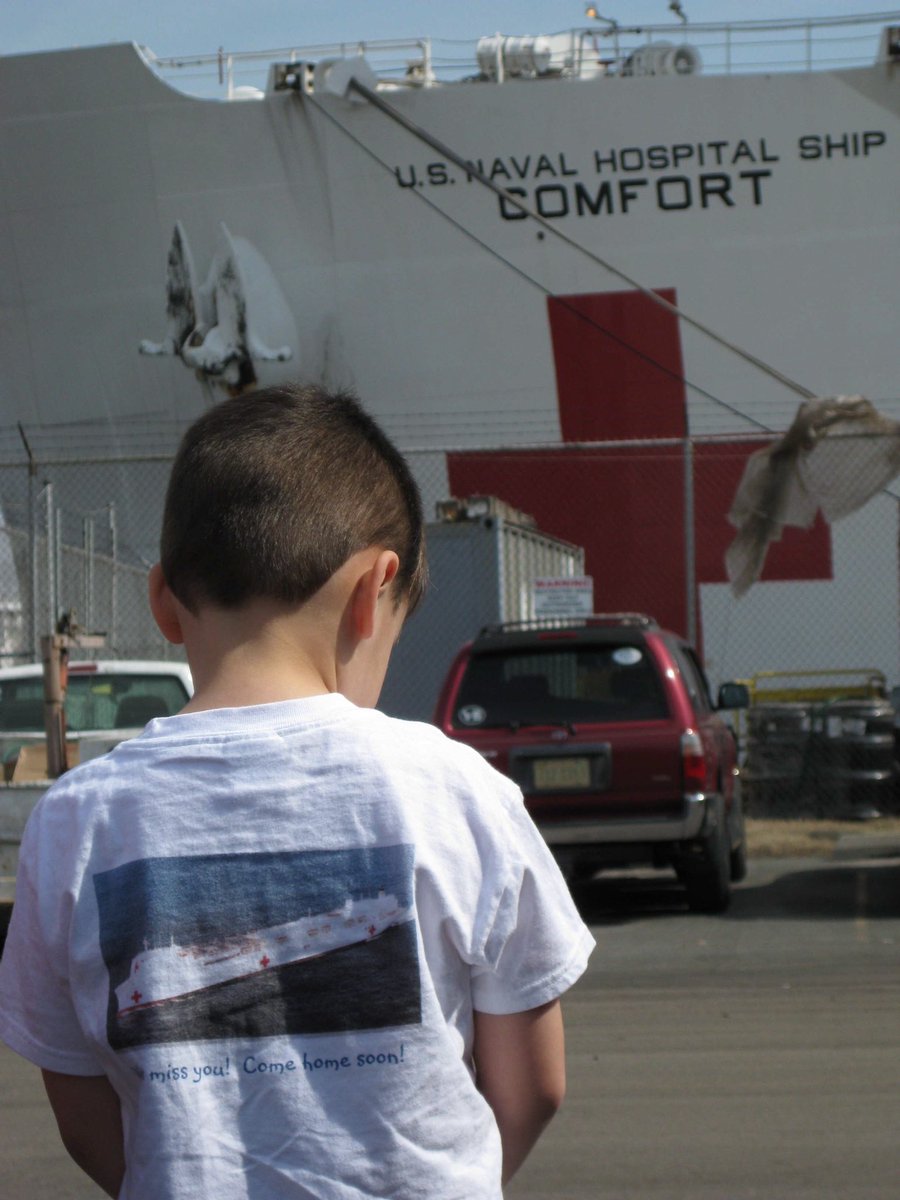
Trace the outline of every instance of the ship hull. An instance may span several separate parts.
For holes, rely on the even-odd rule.
[[[891,417],[900,415],[895,379],[900,103],[900,77],[889,63],[851,71],[759,76],[513,81],[503,86],[462,84],[388,94],[395,109],[539,213],[541,226],[371,105],[285,91],[230,105],[186,97],[159,81],[132,46],[0,59],[4,189],[0,241],[4,262],[0,343],[4,421],[41,432],[44,447],[63,450],[71,422],[96,422],[95,445],[125,455],[148,443],[170,447],[182,422],[228,391],[176,356],[139,354],[142,340],[161,345],[166,327],[166,258],[179,227],[200,284],[213,277],[226,235],[271,285],[250,300],[259,339],[284,355],[250,364],[256,383],[298,379],[356,388],[402,446],[434,452],[416,459],[427,502],[463,490],[491,492],[534,515],[546,531],[586,546],[588,572],[616,580],[596,607],[640,607],[718,647],[725,643],[732,604],[722,564],[728,507],[747,452],[739,439],[788,427],[801,396],[729,349],[742,347],[816,395],[863,393]],[[880,497],[844,527],[816,531],[789,550],[742,603],[747,628],[769,638],[762,661],[751,637],[722,670],[741,675],[763,666],[873,665],[897,673],[897,503]],[[568,462],[551,495],[523,449],[539,444],[575,458],[577,444],[635,441],[659,447],[645,483],[624,478],[619,457],[575,484]],[[687,496],[681,441],[719,438],[721,463]],[[158,509],[133,499],[125,473],[119,480],[133,544],[152,548]],[[875,606],[866,631],[847,633],[846,611],[862,574]],[[660,309],[627,280],[660,292],[720,336],[725,346]],[[655,570],[632,558],[639,542],[660,559]],[[616,512],[612,528],[597,529],[591,511]],[[485,447],[509,450],[501,463],[473,455]],[[664,478],[652,507],[638,500]]]

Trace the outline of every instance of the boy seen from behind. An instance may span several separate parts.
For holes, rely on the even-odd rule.
[[[186,433],[173,468],[165,505],[160,564],[150,573],[151,608],[165,637],[185,647],[196,691],[180,715],[153,720],[141,735],[65,775],[38,804],[23,838],[14,912],[0,972],[0,1036],[39,1067],[65,1144],[74,1159],[109,1195],[128,1200],[286,1200],[390,1197],[394,1200],[495,1200],[561,1102],[566,1084],[559,996],[583,973],[592,942],[515,786],[472,752],[427,725],[398,721],[374,711],[392,648],[425,585],[423,524],[418,491],[405,461],[355,399],[313,388],[280,388],[227,401],[203,415]]]

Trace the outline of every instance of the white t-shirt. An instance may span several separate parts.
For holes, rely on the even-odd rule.
[[[500,1143],[495,1121],[472,1079],[473,1009],[498,1014],[527,1010],[558,997],[583,973],[593,942],[515,786],[469,750],[429,726],[394,720],[329,694],[305,700],[160,718],[107,756],[69,772],[38,804],[23,838],[14,911],[0,973],[0,1034],[12,1048],[43,1068],[68,1074],[108,1075],[122,1101],[128,1165],[122,1200],[214,1197],[218,1200],[339,1200],[366,1197],[490,1200],[500,1196]]]

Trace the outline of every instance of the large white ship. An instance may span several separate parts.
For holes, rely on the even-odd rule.
[[[396,896],[381,892],[376,896],[354,900],[349,898],[341,908],[239,935],[226,936],[202,943],[186,945],[175,944],[145,949],[134,956],[127,979],[115,989],[118,1017],[172,1000],[181,999],[227,983],[232,983],[288,965],[312,960],[349,946],[372,941],[387,930],[412,918],[412,908],[402,906]]]
[[[787,428],[804,395],[864,394],[887,416],[900,417],[896,364],[900,279],[900,12],[883,12],[860,25],[868,48],[864,65],[830,66],[836,43],[857,31],[838,21],[628,29],[608,23],[549,37],[482,39],[457,79],[445,80],[430,43],[275,53],[254,86],[231,86],[229,100],[199,99],[176,89],[179,67],[131,44],[0,58],[0,138],[3,198],[0,214],[0,392],[7,452],[24,436],[39,458],[86,450],[127,454],[171,447],[179,424],[232,390],[291,378],[356,388],[414,460],[427,498],[488,492],[535,516],[541,529],[585,547],[597,608],[652,610],[664,623],[702,634],[715,674],[740,676],[762,667],[876,665],[893,680],[900,664],[896,500],[880,495],[843,526],[818,524],[787,547],[735,610],[724,569],[728,509],[753,439]],[[158,515],[118,477],[131,544],[150,545]],[[740,39],[793,45],[795,62],[740,64]],[[864,577],[868,596],[864,634],[846,620]],[[226,80],[243,61],[236,55],[218,63]]]

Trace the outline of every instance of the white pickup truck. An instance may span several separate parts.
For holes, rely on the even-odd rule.
[[[176,714],[190,698],[193,688],[189,667],[179,662],[131,660],[70,661],[64,707],[66,720],[68,766],[72,766],[110,750],[120,742],[137,734],[152,718]],[[3,770],[0,785],[0,942],[13,898],[19,846],[25,823],[38,798],[49,786],[45,732],[43,667],[40,663],[0,669],[0,761]]]

